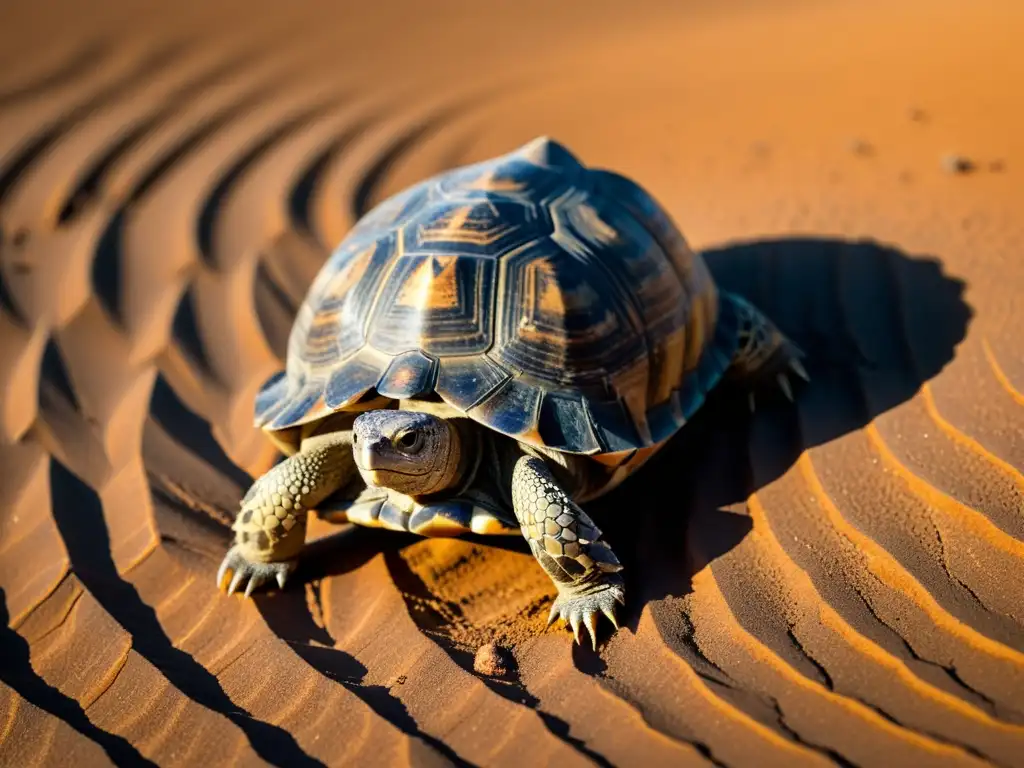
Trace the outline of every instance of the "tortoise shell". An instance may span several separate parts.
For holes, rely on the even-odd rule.
[[[485,426],[537,447],[597,456],[629,454],[662,443],[683,425],[726,370],[736,346],[736,331],[719,322],[718,293],[702,258],[692,251],[665,211],[638,185],[617,173],[587,168],[561,144],[543,136],[506,155],[439,174],[385,200],[361,219],[335,250],[311,286],[292,328],[286,370],[266,381],[256,400],[256,424],[273,433],[315,421],[333,412],[358,408],[372,398],[438,398]]]

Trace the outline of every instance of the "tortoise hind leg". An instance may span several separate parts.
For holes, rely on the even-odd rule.
[[[723,291],[720,295],[722,315],[737,324],[737,347],[725,376],[731,379],[754,383],[772,379],[787,398],[793,401],[793,390],[789,377],[793,373],[807,382],[809,377],[800,360],[805,354],[788,338],[784,335],[766,315],[740,296]],[[755,407],[754,387],[747,391],[751,412]]]

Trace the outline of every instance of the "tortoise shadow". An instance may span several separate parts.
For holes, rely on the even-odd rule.
[[[650,601],[689,594],[694,574],[738,545],[753,528],[750,517],[726,509],[744,504],[749,496],[786,473],[804,451],[865,427],[877,416],[909,400],[953,359],[957,344],[964,339],[973,313],[963,298],[965,283],[944,273],[938,259],[913,257],[876,242],[813,238],[795,238],[737,243],[703,252],[717,285],[751,300],[806,352],[804,363],[812,381],[796,388],[794,404],[775,391],[768,399],[759,393],[757,411],[751,415],[744,392],[721,387],[711,394],[701,411],[638,473],[589,507],[625,566],[630,599],[624,620],[634,631],[644,606]],[[626,516],[614,512],[624,506],[639,512]]]

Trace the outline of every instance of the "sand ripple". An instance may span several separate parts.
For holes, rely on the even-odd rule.
[[[0,604],[7,615],[0,641],[0,762],[7,764],[357,764],[600,765],[1024,765],[1024,358],[1020,353],[1020,242],[1004,176],[952,180],[920,162],[891,116],[863,118],[898,152],[887,179],[866,176],[863,159],[818,145],[830,129],[806,121],[773,139],[751,140],[749,115],[800,113],[784,87],[787,77],[820,88],[798,57],[764,80],[714,50],[760,39],[772,24],[788,35],[824,22],[791,9],[772,19],[740,10],[733,21],[661,8],[639,17],[542,7],[547,23],[532,26],[508,10],[471,18],[447,7],[398,24],[390,11],[306,6],[275,16],[266,6],[180,11],[142,20],[107,2],[88,13],[70,7],[50,46],[36,44],[34,11],[1,34],[12,41],[0,88]],[[553,589],[521,545],[499,541],[434,541],[316,524],[306,580],[287,592],[249,602],[219,596],[212,583],[240,494],[277,456],[251,424],[253,394],[283,362],[290,323],[321,263],[354,222],[384,196],[433,172],[493,154],[541,132],[559,135],[590,161],[629,171],[663,198],[701,247],[720,283],[753,299],[808,351],[812,383],[793,406],[766,399],[755,418],[723,392],[645,472],[593,507],[628,571],[631,604],[625,627],[596,654],[571,646],[567,633],[544,629]],[[515,648],[517,671],[506,681],[473,673],[473,650],[494,639]],[[843,7],[828,24],[868,23]],[[510,43],[531,32],[535,54]],[[898,172],[919,180],[906,196]],[[756,113],[761,93],[777,110]],[[725,84],[744,96],[722,102]],[[695,68],[703,51],[716,66]]]

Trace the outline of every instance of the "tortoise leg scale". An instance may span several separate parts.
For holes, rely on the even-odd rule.
[[[559,593],[551,611],[549,625],[559,618],[571,624],[576,642],[580,642],[580,624],[586,626],[596,650],[597,618],[601,612],[618,628],[615,612],[616,604],[624,604],[624,589],[620,563],[589,516],[561,489],[544,461],[534,456],[522,456],[517,460],[512,479],[512,495],[515,514],[534,556],[555,584]]]
[[[307,438],[298,453],[282,461],[258,479],[243,498],[240,510],[232,527],[235,531],[235,542],[224,558],[217,574],[217,583],[220,588],[228,569],[234,573],[226,591],[231,595],[245,583],[245,597],[262,583],[273,580],[282,588],[295,566],[297,557],[304,545],[308,511],[351,480],[357,474],[352,453],[351,432],[335,432]]]

